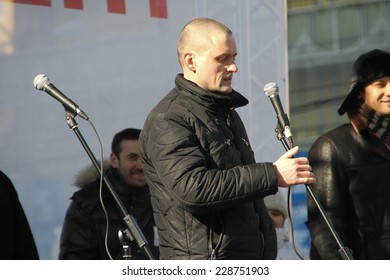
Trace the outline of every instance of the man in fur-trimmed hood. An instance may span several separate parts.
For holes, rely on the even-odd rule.
[[[75,185],[81,189],[76,191],[71,198],[71,203],[66,214],[61,236],[59,259],[121,259],[127,257],[127,251],[123,249],[128,245],[130,241],[124,242],[119,236],[126,228],[120,208],[105,184],[101,187],[101,180],[99,172],[92,165],[87,167],[78,174]],[[116,134],[113,139],[110,159],[104,161],[104,172],[111,183],[120,200],[127,210],[129,214],[134,216],[140,229],[150,245],[154,258],[158,257],[158,242],[157,235],[155,235],[153,213],[150,201],[149,189],[146,183],[139,154],[139,129],[128,128]],[[130,259],[147,259],[138,248],[134,241],[130,246]]]

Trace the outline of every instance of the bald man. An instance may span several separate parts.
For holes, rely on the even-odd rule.
[[[236,44],[231,30],[223,24],[208,18],[200,18],[189,22],[181,31],[178,44],[178,57],[183,73],[178,74],[175,81],[175,88],[163,98],[149,114],[140,136],[141,156],[147,181],[150,187],[152,204],[159,235],[160,259],[275,259],[277,254],[275,231],[263,202],[263,197],[278,192],[278,186],[287,187],[297,184],[313,182],[314,176],[306,158],[293,158],[299,149],[295,148],[282,155],[275,163],[256,163],[245,128],[235,109],[247,104],[248,100],[232,88],[232,77],[238,70],[235,61],[237,54]]]

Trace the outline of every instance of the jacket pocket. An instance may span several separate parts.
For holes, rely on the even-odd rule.
[[[214,156],[218,154],[221,150],[225,148],[230,147],[231,143],[231,140],[229,139],[225,139],[225,141],[216,146],[215,149],[211,150],[210,152],[211,156]]]

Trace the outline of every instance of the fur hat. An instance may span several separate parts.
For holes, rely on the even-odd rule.
[[[279,191],[275,194],[264,197],[264,202],[267,209],[275,209],[281,211],[285,217],[286,218],[288,217],[287,206],[287,199],[285,195],[280,191]]]
[[[359,56],[355,62],[352,69],[351,85],[349,93],[338,110],[338,114],[342,115],[348,111],[352,108],[356,106],[360,106],[359,102],[358,97],[359,92],[363,90],[365,86],[378,79],[386,76],[390,76],[390,53],[382,50],[375,49]]]

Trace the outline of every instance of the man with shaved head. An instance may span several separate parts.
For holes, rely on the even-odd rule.
[[[233,73],[237,72],[237,67],[234,62],[237,54],[235,42],[231,30],[220,23],[212,20],[203,18],[192,21],[185,26],[180,34],[178,45],[178,58],[183,71],[184,78],[193,82],[205,90],[223,93],[229,93],[232,91],[231,84]],[[217,62],[212,64],[210,62]]]
[[[236,63],[237,50],[232,31],[224,25],[214,20],[206,18],[200,18],[191,21],[185,25],[180,34],[178,45],[178,57],[182,70],[175,79],[175,88],[162,99],[149,114],[140,137],[142,160],[146,177],[150,190],[155,219],[159,234],[160,259],[275,259],[277,253],[275,231],[263,202],[263,197],[277,192],[279,187],[289,187],[293,185],[314,182],[314,176],[306,158],[292,158],[298,151],[297,146],[286,153],[273,163],[256,163],[244,125],[235,109],[249,103],[244,96],[232,89],[232,75],[238,71]]]

